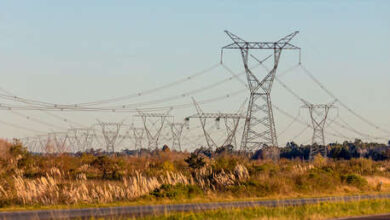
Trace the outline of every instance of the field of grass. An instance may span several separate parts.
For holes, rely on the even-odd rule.
[[[292,160],[283,159],[277,162],[266,160],[254,160],[242,155],[223,153],[209,157],[193,155],[184,152],[158,151],[142,156],[97,154],[91,153],[69,154],[31,154],[18,143],[0,142],[0,210],[95,207],[108,206],[149,204],[195,202],[249,200],[331,196],[358,194],[368,194],[390,192],[390,161],[375,161],[363,158],[346,160],[325,159],[318,156],[314,161]]]
[[[144,220],[165,220],[173,220],[177,219],[188,220],[211,219],[222,219],[227,220],[246,219],[269,220],[315,220],[328,219],[340,217],[370,215],[384,213],[390,213],[390,200],[365,200],[367,201],[351,202],[323,203],[314,205],[296,206],[271,208],[263,207],[240,209],[217,210],[195,213],[197,212],[187,213],[172,213],[159,216],[152,216],[141,218]]]

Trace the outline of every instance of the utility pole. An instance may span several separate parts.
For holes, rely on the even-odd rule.
[[[310,116],[312,123],[313,129],[312,144],[310,148],[309,160],[315,159],[313,157],[319,153],[323,155],[322,156],[326,157],[327,153],[325,143],[324,128],[326,124],[326,121],[328,117],[329,110],[334,107],[334,102],[327,104],[313,104],[306,102],[303,108],[305,108],[309,109]]]
[[[143,122],[145,131],[148,139],[148,148],[151,149],[157,149],[158,147],[158,143],[162,129],[163,129],[165,122],[168,117],[172,117],[173,116],[169,115],[170,110],[165,113],[146,113],[139,111],[138,110],[139,114],[135,116],[140,117],[142,117],[141,118]]]
[[[249,88],[250,96],[245,123],[243,133],[241,144],[241,149],[245,151],[253,151],[264,147],[265,146],[278,146],[271,100],[270,96],[272,87],[282,50],[288,49],[291,50],[300,50],[300,48],[289,43],[298,32],[297,31],[275,42],[248,42],[226,30],[225,32],[233,42],[230,44],[222,48],[221,55],[221,63],[224,49],[237,49],[241,51],[242,58]],[[249,68],[248,62],[249,50],[273,50],[274,64],[270,72],[261,81],[256,77]]]
[[[193,98],[194,105],[197,111],[197,114],[195,114],[186,118],[186,119],[195,118],[199,118],[204,135],[207,144],[209,148],[214,149],[218,147],[219,147],[211,137],[209,133],[206,129],[207,119],[215,119],[216,125],[219,130],[219,124],[221,119],[224,119],[227,135],[227,136],[222,145],[223,146],[231,145],[232,143],[235,139],[237,129],[240,119],[245,118],[247,118],[246,117],[238,113],[204,113],[201,109],[198,103]]]

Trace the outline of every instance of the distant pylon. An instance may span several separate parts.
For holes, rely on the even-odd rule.
[[[148,140],[148,148],[151,149],[157,149],[158,147],[160,135],[163,128],[166,120],[168,117],[172,117],[173,116],[169,115],[170,110],[165,113],[146,113],[139,111],[138,110],[138,115],[135,116],[140,117],[141,117],[142,120],[144,125],[145,130]]]
[[[53,141],[54,147],[56,153],[63,153],[69,151],[69,149],[67,149],[67,145],[66,144],[68,139],[68,135],[67,132],[52,132],[48,134],[49,139]]]
[[[49,135],[38,135],[37,137],[38,143],[40,147],[40,152],[43,153],[54,153],[54,151],[53,146],[51,142],[52,142],[48,136]]]
[[[169,124],[171,129],[172,137],[172,149],[179,150],[177,151],[182,151],[181,144],[181,139],[183,131],[185,124],[184,122],[180,123],[171,123]]]
[[[91,128],[72,128],[68,130],[68,139],[71,146],[73,152],[77,152],[79,151],[84,152],[92,147],[92,143],[94,138],[94,134]]]
[[[215,119],[216,125],[216,126],[219,130],[219,124],[221,119],[224,119],[227,135],[227,136],[222,145],[223,146],[231,145],[233,141],[237,140],[235,139],[237,129],[240,119],[247,118],[241,114],[242,106],[241,107],[239,111],[239,113],[203,113],[199,105],[193,97],[193,102],[195,107],[197,111],[197,114],[195,114],[186,118],[186,119],[193,118],[199,118],[200,120],[201,126],[203,130],[205,139],[207,144],[209,148],[214,149],[221,146],[217,145],[206,129],[206,125],[207,119]]]
[[[108,122],[104,122],[98,121],[98,123],[101,128],[102,134],[104,138],[106,145],[106,151],[109,152],[115,152],[115,147],[117,143],[119,136],[120,131],[123,124],[123,122],[118,123]]]
[[[271,100],[270,94],[281,54],[282,50],[286,49],[293,50],[295,49],[300,50],[300,48],[289,43],[298,32],[293,33],[284,37],[278,41],[274,42],[248,42],[233,34],[225,30],[225,32],[230,38],[234,42],[222,48],[221,57],[224,49],[239,49],[241,52],[244,68],[246,72],[250,95],[245,124],[241,144],[241,149],[245,151],[253,151],[261,148],[265,146],[278,146]],[[265,78],[260,81],[252,72],[249,68],[248,61],[249,51],[250,49],[261,50],[273,50],[274,56],[274,64],[272,69]]]
[[[334,102],[327,104],[313,104],[306,102],[306,104],[302,107],[304,108],[308,108],[309,110],[310,116],[312,123],[313,129],[312,144],[310,148],[309,159],[310,160],[314,159],[314,156],[318,154],[319,152],[322,156],[326,157],[327,155],[327,150],[325,144],[325,139],[324,130],[328,116],[329,110],[334,107]]]
[[[143,146],[142,145],[143,139],[144,137],[145,129],[143,128],[132,127],[131,129],[133,132],[133,136],[135,145],[135,149],[140,151],[141,150]]]

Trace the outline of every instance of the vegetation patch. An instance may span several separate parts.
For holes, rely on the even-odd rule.
[[[390,200],[375,200],[373,201],[343,202],[331,203],[322,203],[313,205],[293,206],[278,207],[274,208],[263,207],[239,209],[224,209],[202,212],[178,213],[170,213],[159,216],[152,216],[141,218],[144,220],[165,219],[174,220],[179,220],[218,219],[230,220],[243,219],[270,220],[274,219],[283,220],[318,220],[350,216],[356,216],[369,215],[383,213],[390,213]]]
[[[18,142],[10,143],[0,140],[0,207],[51,206],[74,206],[79,204],[90,205],[124,202],[136,202],[146,200],[150,203],[186,201],[233,200],[268,198],[338,195],[386,192],[390,192],[390,161],[375,161],[367,158],[333,159],[318,156],[312,161],[282,158],[278,161],[262,159],[252,159],[253,155],[236,152],[230,147],[219,148],[214,151],[210,149],[201,148],[191,153],[170,151],[167,146],[160,150],[149,151],[143,150],[141,155],[136,155],[125,153],[110,154],[91,150],[74,154],[67,153],[57,154],[38,154],[29,152]]]

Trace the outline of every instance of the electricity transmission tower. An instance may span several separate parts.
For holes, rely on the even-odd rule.
[[[138,110],[139,114],[135,116],[140,117],[141,117],[142,121],[143,121],[144,127],[148,141],[148,148],[151,149],[157,149],[161,132],[164,126],[165,122],[168,117],[173,117],[169,115],[170,109],[168,112],[164,113],[146,113],[139,111]]]
[[[145,129],[143,128],[132,127],[131,129],[133,132],[133,136],[135,143],[135,149],[138,149],[140,151],[142,148],[142,142],[144,137]]]
[[[334,107],[334,102],[327,104],[313,104],[306,102],[303,108],[308,108],[309,110],[310,116],[312,123],[313,129],[312,144],[310,148],[310,150],[309,159],[312,160],[318,153],[322,154],[322,156],[326,157],[327,153],[325,143],[324,129],[328,115],[330,109]]]
[[[84,152],[92,147],[92,143],[94,138],[94,134],[91,128],[73,128],[68,130],[68,139],[71,146],[71,148],[73,148],[75,152],[79,151]]]
[[[228,49],[237,49],[241,51],[242,58],[249,88],[250,96],[244,128],[241,144],[241,150],[250,151],[256,150],[265,146],[278,146],[271,100],[270,94],[281,54],[282,50],[288,49],[291,50],[300,50],[300,48],[289,43],[298,32],[297,31],[275,42],[249,42],[227,31],[225,32],[233,42],[230,44],[222,48],[221,57],[222,59],[223,50]],[[273,50],[274,64],[270,72],[261,80],[256,77],[249,68],[248,62],[249,50]]]
[[[69,149],[66,149],[66,143],[68,139],[68,135],[67,132],[52,132],[48,134],[49,140],[51,140],[54,145],[54,148],[55,152],[59,153],[63,153],[67,151]]]
[[[37,138],[38,143],[40,147],[40,152],[45,153],[53,153],[54,149],[51,148],[54,146],[52,146],[50,138],[46,135],[38,135]]]
[[[235,138],[238,125],[241,118],[245,118],[246,117],[238,113],[203,113],[198,103],[193,98],[194,105],[196,109],[197,113],[193,115],[186,118],[186,119],[193,118],[199,118],[206,142],[209,148],[214,149],[218,147],[219,147],[211,137],[209,133],[206,129],[207,119],[215,119],[216,125],[218,129],[221,118],[222,119],[224,120],[227,134],[227,136],[222,145],[223,146],[231,145],[234,140],[235,142]]]
[[[171,123],[168,125],[170,125],[172,136],[172,149],[178,149],[180,151],[182,150],[181,145],[181,139],[183,131],[183,129],[186,124],[184,123]]]
[[[98,124],[101,128],[102,134],[104,138],[106,145],[106,151],[109,152],[115,152],[115,147],[119,138],[119,133],[123,124],[123,122],[116,123],[110,122],[104,122],[98,121]]]

